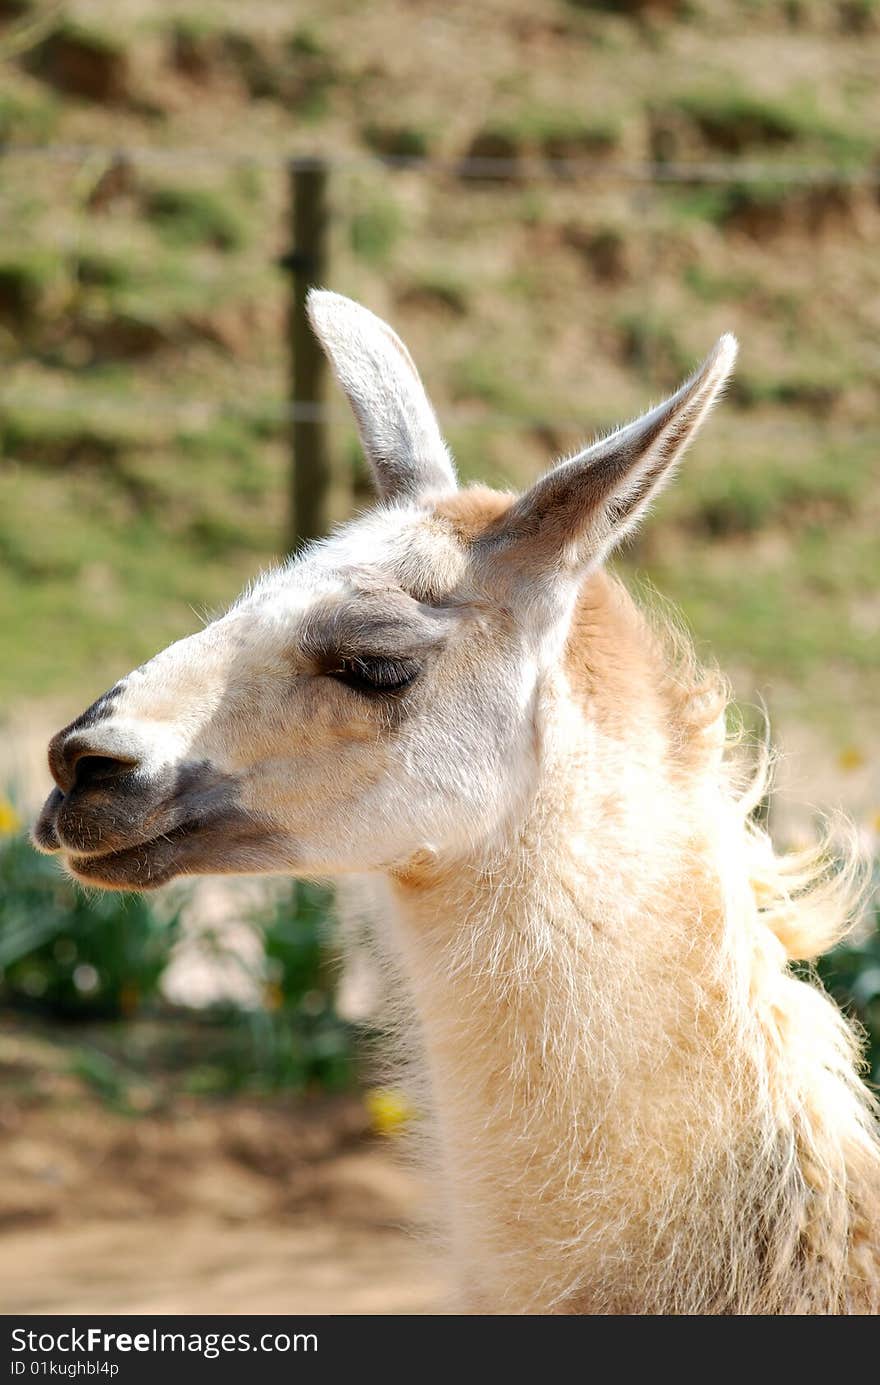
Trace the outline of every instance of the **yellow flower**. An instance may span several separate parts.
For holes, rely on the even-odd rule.
[[[264,1004],[269,1011],[278,1011],[283,1007],[284,997],[281,986],[277,982],[271,981],[265,984],[264,989]]]
[[[134,1014],[138,1007],[140,998],[138,988],[134,983],[126,983],[121,987],[119,999],[120,1010],[125,1018],[129,1018]]]
[[[0,798],[0,836],[17,834],[22,825],[21,818],[10,801],[4,798]]]
[[[843,770],[849,772],[855,771],[861,768],[865,763],[865,755],[858,747],[850,745],[843,748],[840,752],[838,758],[839,767]]]
[[[403,1092],[397,1089],[383,1088],[372,1088],[365,1093],[365,1103],[373,1130],[377,1133],[385,1135],[395,1134],[415,1118],[416,1112]]]

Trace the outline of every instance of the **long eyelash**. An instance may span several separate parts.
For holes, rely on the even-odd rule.
[[[420,665],[412,659],[395,659],[384,656],[351,656],[340,660],[338,666],[331,671],[330,675],[354,689],[368,694],[400,691],[412,682],[420,670]]]

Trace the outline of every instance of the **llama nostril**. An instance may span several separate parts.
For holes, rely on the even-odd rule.
[[[111,783],[135,768],[138,762],[136,758],[103,755],[74,736],[63,740],[60,736],[54,738],[49,747],[49,768],[58,786],[65,795],[75,789],[82,790],[94,785]]]
[[[80,790],[96,785],[112,782],[131,770],[137,761],[115,758],[87,753],[77,757],[74,766],[74,788]]]

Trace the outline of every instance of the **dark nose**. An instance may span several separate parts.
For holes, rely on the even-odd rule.
[[[99,747],[90,746],[83,738],[61,732],[50,741],[48,754],[49,768],[56,783],[64,794],[94,786],[112,783],[135,768],[138,762],[133,758],[123,758],[102,754]]]

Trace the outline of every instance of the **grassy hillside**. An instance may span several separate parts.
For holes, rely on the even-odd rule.
[[[627,561],[682,605],[700,640],[735,670],[744,695],[761,689],[782,718],[802,718],[845,745],[878,691],[880,604],[877,589],[880,409],[880,96],[880,6],[869,0],[724,0],[446,4],[328,0],[190,3],[44,4],[0,0],[0,134],[9,156],[0,160],[0,699],[89,695],[227,598],[282,545],[285,497],[285,283],[277,261],[287,242],[284,153],[323,151],[335,157],[332,283],[392,318],[415,350],[465,475],[518,486],[589,433],[630,415],[684,375],[724,328],[738,332],[744,349],[736,385]],[[615,170],[642,162],[723,166],[724,181],[621,178]],[[505,158],[504,178],[463,177],[461,159]],[[360,467],[349,424],[341,417],[335,443],[358,480]],[[430,158],[437,171],[389,169],[374,154]],[[604,163],[607,173],[586,181],[565,176],[565,159]],[[70,157],[49,160],[26,151],[49,142],[69,147]],[[816,168],[851,180],[832,185]]]

